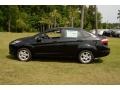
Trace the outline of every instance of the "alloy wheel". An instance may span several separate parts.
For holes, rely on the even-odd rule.
[[[85,64],[90,63],[93,59],[93,55],[91,51],[85,50],[83,51],[79,54],[79,58],[80,62]]]
[[[17,55],[20,61],[28,61],[31,57],[31,53],[28,49],[24,48],[22,50],[21,48],[18,52],[18,55]]]

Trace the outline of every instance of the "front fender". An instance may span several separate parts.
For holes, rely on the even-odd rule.
[[[21,48],[28,48],[32,53],[33,51],[33,46],[29,44],[25,43],[27,44],[20,43],[22,44],[20,44],[17,46],[17,50],[19,50]]]

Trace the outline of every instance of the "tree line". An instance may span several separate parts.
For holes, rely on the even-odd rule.
[[[95,5],[85,6],[84,7],[84,14],[82,12],[82,5],[1,5],[0,8],[0,31],[15,32],[33,32],[37,31],[41,32],[45,30],[50,28],[61,27],[81,27],[81,19],[83,19],[84,23],[83,24],[83,28],[87,30],[95,29],[95,25],[96,20],[95,19],[96,9]],[[101,14],[98,10],[97,12],[97,18],[98,28],[102,28],[101,20],[102,18]],[[84,15],[84,17],[85,18],[81,18],[81,15]]]

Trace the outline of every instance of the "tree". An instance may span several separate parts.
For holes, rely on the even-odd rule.
[[[98,30],[98,20],[97,17],[98,19],[97,14],[97,6],[95,4],[95,34],[98,35],[97,28]]]
[[[15,32],[24,31],[28,32],[33,31],[43,31],[49,28],[60,26],[61,27],[80,27],[88,30],[93,29],[95,29],[95,9],[94,5],[91,5],[88,7],[81,5],[77,6],[79,5],[36,5],[24,5],[6,6],[2,5],[1,7],[0,5],[0,29],[3,31]],[[101,26],[101,12],[100,14],[98,10],[97,14],[97,18],[98,28],[102,27]]]
[[[4,23],[4,18],[3,13],[0,9],[0,31],[3,31],[3,27],[2,26],[4,25],[3,21]]]
[[[77,20],[80,20],[78,19],[79,15],[79,9],[73,6],[70,6],[69,11],[69,16],[71,24],[71,27],[74,27],[75,22],[75,18]]]
[[[19,11],[18,6],[10,6],[6,7],[8,8],[6,12],[5,11],[8,22],[7,20],[8,30],[10,33],[12,28],[12,31],[15,31],[16,21],[18,17],[19,13]]]
[[[17,32],[19,32],[30,31],[28,29],[29,25],[27,21],[28,17],[28,16],[25,12],[21,12],[18,16],[18,19],[16,19],[16,28]]]
[[[57,19],[61,18],[60,17],[60,15],[58,11],[59,10],[54,9],[51,13],[50,11],[50,15],[54,23],[54,27],[58,26],[57,25]]]
[[[101,28],[101,22],[102,16],[101,18],[101,13],[97,11],[97,12],[96,14],[96,9],[95,5],[89,5],[89,6],[87,9],[85,6],[85,14],[84,18],[85,16],[84,24],[84,28],[88,30],[95,29],[96,27],[96,17],[95,17],[97,13],[97,22],[98,26],[97,24],[98,28]],[[91,27],[88,27],[89,26]]]
[[[44,15],[44,16],[40,18],[42,19],[38,22],[42,23],[47,24],[49,29],[52,28],[53,24],[52,20],[49,14],[48,15]]]
[[[81,16],[81,26],[80,24],[81,28],[82,29],[83,29],[84,23],[84,5],[82,5]]]
[[[66,17],[62,17],[60,20],[60,25],[63,27],[69,27],[70,25],[70,20]]]
[[[27,29],[26,23],[21,19],[17,19],[16,22],[17,33],[18,32],[22,32],[26,30],[24,29]]]

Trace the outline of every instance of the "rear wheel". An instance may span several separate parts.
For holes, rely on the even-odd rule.
[[[87,50],[84,50],[80,52],[78,56],[79,57],[79,61],[84,64],[87,64],[92,62],[94,58],[93,53],[91,51]]]
[[[22,48],[18,50],[17,55],[18,59],[21,61],[29,61],[31,58],[32,57],[31,52],[29,49],[25,48]]]

